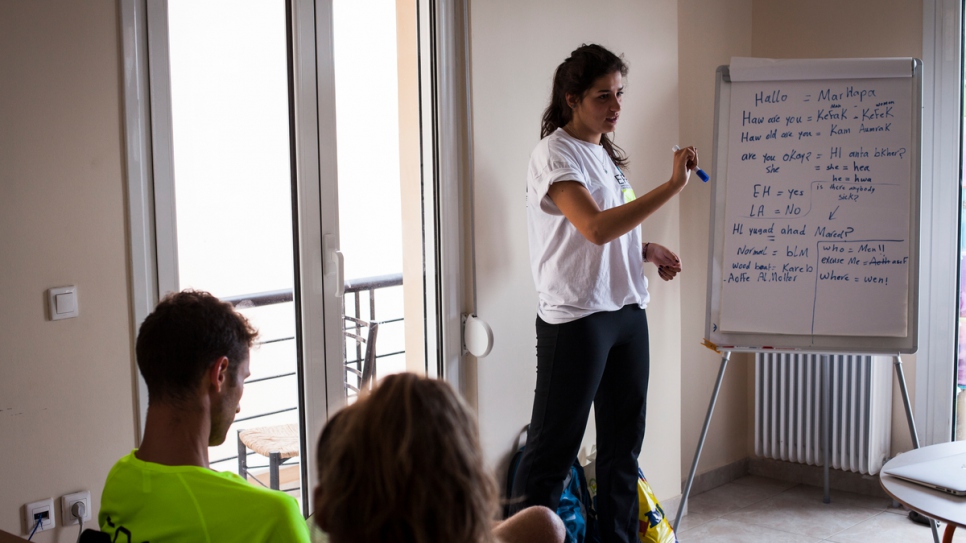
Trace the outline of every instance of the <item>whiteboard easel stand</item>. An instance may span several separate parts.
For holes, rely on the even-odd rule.
[[[724,351],[721,364],[707,413],[704,422],[695,454],[681,501],[677,511],[674,523],[672,528],[674,532],[677,532],[682,516],[687,504],[687,500],[690,492],[699,460],[706,438],[712,416],[723,378],[731,353],[730,351]]]
[[[707,312],[704,344],[719,352],[758,352],[761,346],[823,355],[827,353],[877,354],[895,357],[894,369],[899,382],[914,447],[919,445],[899,354],[917,351],[919,300],[919,253],[922,170],[921,160],[923,93],[922,61],[915,58],[886,58],[820,59],[755,59],[733,58],[730,65],[721,66],[716,70],[713,170],[716,178],[713,188],[710,229]],[[755,198],[754,185],[774,182],[776,170],[750,168],[748,151],[783,151],[775,132],[760,133],[745,126],[750,111],[761,106],[759,122],[771,115],[780,120],[782,114],[813,121],[810,115],[816,96],[818,101],[849,102],[858,107],[850,86],[871,89],[895,117],[890,134],[866,134],[857,117],[836,119],[854,130],[834,133],[835,139],[852,133],[851,139],[830,141],[833,134],[821,123],[803,144],[818,160],[830,145],[846,145],[860,157],[878,159],[878,185],[900,187],[893,192],[881,193],[877,207],[897,212],[878,215],[863,213],[861,208],[831,209],[828,199],[808,199],[817,205],[816,221],[828,212],[828,221],[845,220],[857,225],[865,238],[892,240],[900,254],[907,252],[904,270],[897,268],[897,285],[905,285],[904,297],[901,288],[890,290],[887,307],[905,305],[905,319],[864,328],[850,326],[864,316],[868,309],[860,303],[868,294],[852,299],[848,290],[824,308],[825,315],[835,315],[840,325],[825,327],[825,335],[815,333],[816,291],[800,299],[802,292],[784,300],[788,304],[803,303],[812,307],[812,327],[785,320],[786,314],[767,313],[764,306],[734,304],[738,300],[748,299],[746,280],[729,282],[724,272],[737,263],[731,256],[747,253],[730,251],[743,233],[737,214],[728,211],[742,209]],[[823,443],[825,467],[825,503],[829,502],[828,466],[831,431],[829,355],[823,356]],[[687,501],[728,357],[726,353],[674,526],[677,530]],[[806,169],[785,168],[779,179],[809,184],[798,188],[811,194],[816,177]],[[862,149],[872,147],[903,149],[907,154],[868,157]],[[732,326],[722,329],[723,307],[728,307]],[[774,266],[780,261],[762,256],[761,261]],[[779,101],[763,100],[770,91]],[[933,525],[934,542],[939,543],[938,532]],[[828,156],[835,162],[844,155]]]
[[[731,352],[725,351],[722,357],[721,363],[692,464],[681,500],[672,528],[676,533],[680,524],[692,486],[711,420]],[[822,380],[823,430],[822,435],[823,442],[823,456],[824,486],[823,503],[827,504],[831,503],[829,473],[831,420],[830,405],[830,356],[823,353],[822,358],[823,375]],[[916,428],[909,398],[900,355],[896,354],[894,358],[894,370],[898,380],[914,449],[920,447]],[[932,520],[931,525],[934,543],[940,543],[936,520]]]

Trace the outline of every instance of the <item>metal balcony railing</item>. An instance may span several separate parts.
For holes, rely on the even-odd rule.
[[[364,354],[364,346],[356,338],[363,336],[362,329],[365,322],[375,322],[382,326],[396,326],[401,330],[404,325],[404,318],[401,314],[401,299],[402,274],[391,274],[346,280],[343,301],[343,366],[346,370],[346,395],[353,395],[358,388],[358,381],[349,384],[361,374],[361,366]],[[221,300],[232,303],[239,311],[294,302],[294,297],[292,289],[285,289],[226,297]],[[290,395],[295,405],[289,404],[273,409],[251,413],[235,419],[229,438],[235,435],[234,425],[245,423],[243,427],[267,426],[275,416],[297,411],[297,390]],[[293,359],[286,371],[246,380],[245,399],[257,398],[260,387],[249,387],[255,384],[268,387],[274,382],[297,375],[297,371],[292,371],[296,366]],[[406,354],[401,342],[386,341],[377,344],[375,355],[377,360]],[[295,342],[295,329],[278,331],[271,337],[259,338],[258,345],[277,345]],[[211,461],[212,467],[221,462],[221,470],[234,471],[237,465],[238,454],[216,458]],[[398,295],[398,303],[385,302],[380,306],[377,300]],[[384,314],[387,305],[398,307],[399,314]],[[249,465],[249,470],[267,466]],[[258,405],[258,400],[246,402]]]

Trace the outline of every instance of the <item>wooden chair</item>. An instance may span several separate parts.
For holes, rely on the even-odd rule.
[[[238,471],[240,476],[247,479],[250,469],[247,463],[248,448],[269,459],[269,488],[277,490],[280,488],[279,475],[280,466],[288,460],[299,456],[300,449],[299,436],[299,428],[297,424],[285,424],[279,425],[260,427],[238,431]],[[251,477],[264,486],[263,482],[253,476]]]
[[[954,533],[958,525],[951,523],[947,523],[946,530],[945,528],[943,539],[943,543],[952,543]]]

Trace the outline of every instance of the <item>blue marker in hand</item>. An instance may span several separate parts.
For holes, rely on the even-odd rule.
[[[696,167],[695,171],[699,178],[701,178],[703,182],[708,182],[711,177],[701,169]],[[679,151],[680,147],[676,144],[672,149],[673,152]]]

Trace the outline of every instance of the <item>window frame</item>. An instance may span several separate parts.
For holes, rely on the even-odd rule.
[[[430,243],[426,244],[426,283],[427,312],[434,308],[437,320],[435,330],[427,329],[427,341],[436,341],[437,368],[427,367],[427,374],[447,381],[468,398],[476,397],[474,378],[464,371],[463,332],[462,316],[472,310],[468,305],[475,302],[475,278],[471,212],[472,208],[472,121],[469,76],[469,8],[467,0],[419,0],[420,28],[431,29],[426,33],[420,32],[420,48],[432,55],[420,55],[421,85],[428,85],[429,89],[421,88],[421,118],[432,127],[431,131],[423,130],[423,135],[431,134],[433,141],[423,143],[424,173],[424,213],[433,215],[425,220],[426,230],[434,223],[435,238],[431,255]],[[432,173],[426,171],[426,163],[432,164]],[[438,270],[436,277],[429,277],[432,269]],[[430,66],[422,66],[425,57]]]
[[[159,298],[158,283],[154,185],[152,172],[150,126],[150,101],[148,91],[148,75],[146,3],[139,1],[119,1],[124,85],[122,91],[124,122],[125,169],[129,220],[129,247],[131,258],[131,272],[132,337],[136,339],[139,326],[156,305]],[[137,378],[135,389],[135,399],[138,410],[135,419],[135,446],[140,445],[147,408],[147,388],[132,356],[131,368]]]
[[[920,442],[922,446],[950,441],[953,437],[954,400],[958,313],[957,297],[950,293],[958,293],[959,257],[958,234],[962,164],[962,55],[963,33],[961,0],[923,0],[923,53],[924,73],[923,90],[922,157],[922,205],[920,273],[920,347],[917,355],[914,409]],[[944,183],[945,179],[955,179],[957,183]]]

